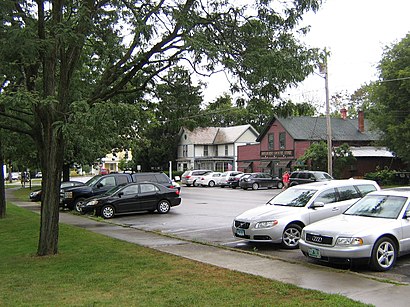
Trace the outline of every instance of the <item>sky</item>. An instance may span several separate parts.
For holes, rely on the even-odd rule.
[[[317,13],[310,12],[303,17],[302,25],[311,25],[311,31],[302,39],[309,47],[326,48],[330,53],[328,60],[328,79],[330,96],[336,93],[343,92],[352,93],[366,83],[377,80],[377,64],[381,60],[384,48],[400,41],[410,32],[410,0],[324,0],[323,4]],[[309,101],[314,100],[320,105],[325,103],[325,82],[323,77],[314,74],[310,76],[295,89],[287,91],[282,97],[286,97],[295,102]],[[219,75],[208,82],[208,88],[204,94],[205,101],[212,101],[225,92],[229,92],[229,86],[223,74]]]

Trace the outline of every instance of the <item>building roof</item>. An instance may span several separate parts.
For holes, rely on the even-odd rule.
[[[380,147],[366,146],[364,147],[350,147],[350,151],[351,151],[353,156],[356,157],[378,157],[391,158],[395,157],[394,153],[390,152],[386,147]]]
[[[255,136],[256,140],[258,133],[255,128],[248,124],[249,125],[244,125],[228,127],[213,127],[197,128],[191,131],[186,128],[181,128],[180,136],[182,131],[185,132],[192,144],[227,144],[234,143],[249,129]]]
[[[276,120],[278,121],[291,136],[294,140],[306,140],[310,141],[327,140],[327,134],[326,117],[309,117],[305,116],[299,117],[293,117],[283,118],[274,116],[256,141],[261,141],[264,136],[269,130]],[[369,130],[369,121],[364,120],[364,131],[360,133],[359,128],[358,119],[331,118],[332,140],[339,141],[376,141],[380,139],[380,134],[375,131]]]

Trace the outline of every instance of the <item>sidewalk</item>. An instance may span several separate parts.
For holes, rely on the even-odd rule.
[[[220,247],[206,245],[187,241],[137,229],[109,223],[96,221],[85,216],[81,216],[61,211],[60,216],[60,222],[83,228],[88,230],[125,241],[197,261],[228,269],[259,276],[295,285],[303,288],[317,290],[328,293],[342,295],[361,302],[378,306],[393,306],[398,307],[410,305],[410,284],[394,284],[369,278],[349,271],[342,271],[305,264],[292,263],[283,259],[274,259],[255,254],[232,250]],[[39,213],[40,205],[29,202],[18,202],[11,200],[14,204]]]

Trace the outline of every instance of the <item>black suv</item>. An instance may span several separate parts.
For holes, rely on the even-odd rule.
[[[295,171],[291,173],[290,178],[290,186],[293,186],[299,184],[309,183],[313,182],[324,181],[333,180],[333,177],[328,174],[328,173],[321,171]]]
[[[113,173],[106,175],[96,175],[82,185],[63,188],[60,191],[60,207],[67,208],[71,210],[75,209],[79,213],[82,204],[86,198],[103,194],[112,188],[119,185],[134,182],[145,182],[147,181],[161,184],[167,187],[174,187],[172,182],[166,174],[162,173]]]

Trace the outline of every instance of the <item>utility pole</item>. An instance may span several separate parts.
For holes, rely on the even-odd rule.
[[[324,76],[325,82],[326,104],[326,115],[327,137],[327,141],[328,163],[328,168],[327,170],[330,175],[333,176],[332,173],[332,131],[331,127],[330,110],[329,94],[328,79],[328,72],[327,57],[327,53],[325,49],[324,56]]]

